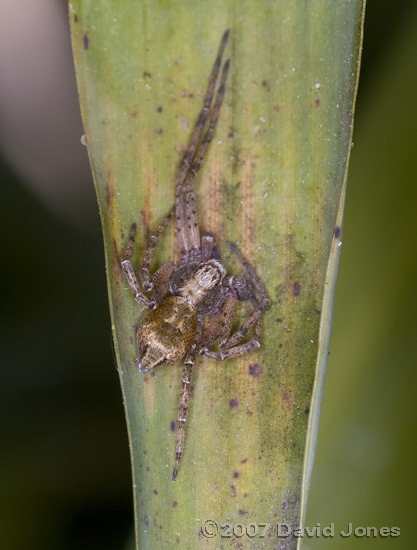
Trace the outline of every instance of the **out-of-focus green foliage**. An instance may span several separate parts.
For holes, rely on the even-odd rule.
[[[392,45],[367,76],[374,85],[360,89],[348,186],[340,277],[337,285],[334,327],[322,413],[317,461],[314,469],[307,525],[335,523],[335,539],[307,540],[305,547],[313,549],[329,548],[413,548],[416,540],[412,530],[415,520],[416,475],[412,474],[416,461],[415,426],[417,416],[415,394],[417,385],[415,320],[417,308],[416,211],[417,206],[416,157],[417,144],[416,121],[417,66],[412,57],[417,50],[417,10],[415,6],[408,21],[397,31]],[[401,526],[400,538],[342,538],[336,534],[350,522],[355,526]]]

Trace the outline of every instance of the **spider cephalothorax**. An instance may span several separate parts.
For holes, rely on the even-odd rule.
[[[194,183],[214,133],[224,95],[229,66],[229,60],[224,64],[214,104],[212,100],[229,31],[225,31],[210,78],[203,106],[187,148],[177,170],[175,206],[150,237],[139,274],[138,281],[130,260],[134,244],[136,225],[132,223],[129,241],[121,264],[131,290],[136,300],[141,306],[151,310],[137,329],[138,356],[136,362],[140,371],[148,371],[158,366],[173,363],[184,358],[183,376],[178,418],[176,457],[172,479],[176,479],[184,445],[185,426],[188,410],[192,367],[198,353],[212,360],[224,360],[245,354],[259,347],[261,335],[261,318],[270,301],[266,292],[252,268],[234,244],[228,243],[232,251],[242,264],[246,276],[229,276],[220,261],[220,255],[212,235],[206,233],[200,238],[196,209]],[[178,265],[172,262],[162,265],[151,278],[149,270],[158,239],[175,213],[176,231],[181,257]],[[252,300],[253,312],[234,334],[230,335],[238,300]],[[252,326],[255,333],[250,341],[241,343]],[[150,299],[142,292],[139,281],[145,291],[153,291]],[[210,351],[216,340],[219,351]]]

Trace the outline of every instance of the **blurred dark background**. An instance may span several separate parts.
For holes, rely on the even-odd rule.
[[[1,217],[1,357],[0,548],[11,550],[128,549],[133,523],[129,453],[120,388],[113,356],[99,216],[85,148],[79,143],[82,132],[71,54],[65,2],[53,0],[4,0],[0,9],[0,176],[2,184]],[[343,251],[337,288],[334,325],[317,452],[308,509],[307,525],[335,523],[336,532],[352,522],[356,526],[400,526],[402,535],[396,539],[348,538],[306,540],[305,549],[332,548],[414,548],[412,528],[416,510],[416,325],[417,297],[416,224],[417,4],[411,0],[368,0],[363,58],[345,215]]]

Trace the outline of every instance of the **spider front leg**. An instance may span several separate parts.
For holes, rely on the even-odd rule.
[[[231,337],[220,343],[220,348],[231,348],[240,342],[248,332],[252,326],[260,326],[261,318],[263,314],[270,304],[270,300],[268,295],[252,267],[245,259],[238,248],[233,243],[227,242],[232,251],[238,258],[242,264],[249,278],[247,279],[240,277],[230,277],[228,283],[236,292],[241,300],[251,299],[255,307],[255,309],[251,315]],[[260,297],[260,301],[254,296],[253,289],[256,290]],[[259,328],[259,341],[261,334]]]
[[[138,304],[144,308],[153,309],[154,303],[142,293],[139,283],[130,260],[132,253],[135,239],[136,229],[136,225],[134,222],[131,226],[129,239],[121,264],[123,270],[131,291]]]
[[[232,347],[224,351],[209,351],[215,340],[219,338],[221,342],[227,339],[230,333],[237,305],[237,295],[230,289],[228,289],[229,294],[225,301],[223,306],[220,312],[207,316],[207,321],[201,341],[200,354],[212,360],[224,360],[229,359],[243,355],[252,351],[260,346],[260,324],[256,324],[255,339],[241,345]]]
[[[159,238],[167,226],[169,222],[173,216],[175,208],[173,206],[169,213],[160,223],[155,230],[149,237],[147,247],[145,251],[140,270],[140,279],[143,287],[145,291],[150,291],[153,287],[153,279],[150,278],[149,270],[155,251]]]

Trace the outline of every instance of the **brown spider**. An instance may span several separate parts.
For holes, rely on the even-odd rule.
[[[132,293],[140,306],[151,310],[137,329],[138,356],[135,361],[142,373],[158,366],[173,363],[185,356],[178,416],[176,455],[172,478],[176,479],[184,447],[185,427],[189,404],[192,367],[198,353],[212,360],[224,360],[240,356],[259,348],[261,335],[261,316],[270,303],[268,296],[255,273],[234,244],[227,243],[240,261],[246,273],[246,277],[227,276],[225,267],[220,263],[220,255],[212,235],[204,234],[201,239],[197,219],[194,184],[214,133],[224,95],[229,68],[229,59],[223,67],[213,107],[212,99],[229,31],[225,31],[222,38],[217,57],[212,70],[204,102],[186,151],[176,172],[176,194],[175,205],[150,236],[139,273],[139,279],[145,292],[154,291],[149,299],[142,291],[130,260],[134,244],[136,224],[132,224],[129,241],[121,264]],[[175,212],[176,232],[181,254],[179,265],[173,262],[162,265],[151,278],[149,270],[158,240]],[[251,299],[255,310],[233,335],[230,334],[238,301]],[[247,343],[240,343],[253,325],[255,337]],[[219,343],[219,351],[209,351],[217,339]],[[202,135],[208,119],[208,129]]]

